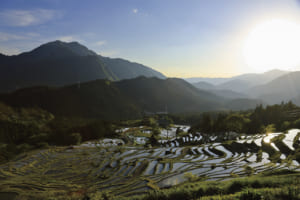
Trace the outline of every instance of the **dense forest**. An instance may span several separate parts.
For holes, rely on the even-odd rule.
[[[97,120],[78,118],[70,118],[56,117],[52,114],[39,108],[13,108],[0,102],[0,162],[6,161],[13,157],[14,155],[38,148],[45,148],[49,145],[65,145],[78,144],[83,141],[102,138],[105,137],[115,137],[117,136],[114,130],[114,127],[111,122],[101,120]]]
[[[187,117],[187,121],[191,121],[193,124],[191,128],[192,132],[198,131],[206,133],[221,133],[232,131],[239,133],[253,134],[270,132],[279,131],[284,131],[291,128],[300,128],[300,116],[298,112],[300,108],[295,105],[291,102],[286,102],[288,103],[284,103],[266,106],[259,105],[253,110],[235,112],[209,113],[205,113],[200,116]]]

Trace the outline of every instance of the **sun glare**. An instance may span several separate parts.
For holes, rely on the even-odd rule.
[[[299,66],[300,62],[300,25],[290,21],[284,20],[271,20],[260,24],[255,27],[249,34],[245,42],[243,54],[247,65],[252,68],[258,72],[262,72],[270,70],[275,68],[278,69],[287,70]]]

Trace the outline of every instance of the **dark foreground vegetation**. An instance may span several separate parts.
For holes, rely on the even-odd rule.
[[[184,184],[167,189],[149,192],[149,194],[142,196],[132,197],[122,199],[141,200],[194,200],[198,199],[205,200],[272,200],[296,200],[300,199],[300,174],[298,173],[286,170],[278,170],[280,171],[267,172],[254,176],[219,182],[217,181],[196,181]],[[99,194],[99,199],[107,197],[106,194]]]
[[[68,118],[56,117],[52,114],[39,108],[13,108],[4,104],[0,103],[0,163],[11,159],[14,155],[38,148],[45,148],[49,145],[67,145],[78,144],[84,141],[102,138],[105,137],[115,137],[119,136],[115,133],[113,124],[107,121],[76,118]]]

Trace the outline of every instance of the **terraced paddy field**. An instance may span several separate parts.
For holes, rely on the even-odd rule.
[[[204,137],[200,133],[183,137],[174,137],[168,140],[162,140],[160,147],[150,148],[128,145],[119,140],[108,142],[112,145],[98,145],[91,142],[79,146],[67,147],[52,147],[48,149],[38,150],[22,155],[8,163],[0,165],[0,199],[81,199],[91,197],[98,192],[106,192],[113,195],[117,198],[134,196],[165,188],[169,188],[187,181],[191,181],[191,177],[204,181],[216,180],[222,181],[280,169],[285,169],[299,171],[300,153],[300,130],[294,129],[284,133],[275,133],[264,135],[245,136],[230,140],[219,142],[217,137],[210,137],[211,141],[204,141]]]

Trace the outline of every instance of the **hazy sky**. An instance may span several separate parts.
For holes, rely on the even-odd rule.
[[[153,0],[14,0],[0,0],[0,52],[11,55],[30,50],[43,43],[59,39],[65,41],[78,41],[101,55],[112,57],[120,57],[147,65],[169,76],[186,77],[205,76],[218,77],[230,76],[242,73],[258,71],[247,66],[242,55],[242,50],[247,36],[256,24],[272,18],[289,19],[299,22],[300,8],[299,1],[292,0]]]

